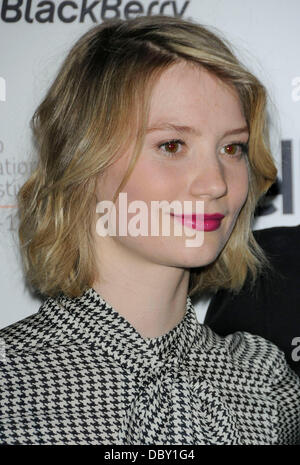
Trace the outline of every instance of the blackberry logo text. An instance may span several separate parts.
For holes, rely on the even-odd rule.
[[[7,23],[15,23],[23,20],[28,23],[52,23],[56,21],[60,21],[64,23],[82,23],[89,21],[96,23],[103,21],[110,18],[118,18],[122,17],[126,19],[132,18],[141,15],[145,15],[149,16],[157,14],[165,14],[170,16],[181,17],[185,14],[190,1],[151,1],[147,7],[140,1],[102,0],[61,1],[59,2],[51,1],[44,1],[40,2],[29,0],[3,0],[1,11],[1,20]]]

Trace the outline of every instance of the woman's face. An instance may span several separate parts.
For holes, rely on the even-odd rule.
[[[163,265],[188,268],[207,265],[216,258],[228,240],[240,211],[247,198],[248,188],[248,178],[246,156],[238,143],[247,143],[249,135],[246,122],[237,93],[204,69],[181,61],[162,73],[153,90],[148,125],[148,130],[142,150],[135,166],[122,192],[127,194],[127,205],[136,200],[142,200],[147,207],[148,229],[148,236],[118,236],[118,225],[116,236],[102,237],[96,233],[96,240],[99,245],[105,245],[105,250],[118,247],[133,257]],[[170,223],[170,235],[165,236],[160,232],[159,236],[151,235],[151,202],[165,200],[171,206],[172,201],[179,201],[184,214],[184,201],[190,201],[191,208],[189,212],[196,212],[196,202],[201,201],[206,215],[220,214],[224,216],[222,220],[209,220],[204,223],[204,243],[199,247],[186,247],[186,241],[196,237],[185,233],[187,227],[196,235],[196,230],[185,224],[181,236],[175,235],[174,228],[179,228],[179,223],[169,212],[180,212],[178,206],[174,209],[167,207],[160,213],[159,222],[161,228],[163,216],[167,216]],[[116,162],[107,169],[103,177],[99,178],[97,189],[97,200],[111,200],[124,175],[131,156],[132,145]],[[127,225],[140,210],[127,214]],[[116,202],[117,221],[118,223],[120,208],[119,197]]]

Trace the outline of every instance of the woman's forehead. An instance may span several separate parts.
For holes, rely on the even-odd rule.
[[[202,67],[188,64],[190,63],[177,63],[162,73],[155,84],[151,95],[148,125],[148,132],[158,128],[163,128],[167,129],[169,123],[180,126],[187,126],[192,128],[199,125],[202,127],[213,123],[215,125],[229,123],[234,126],[240,127],[245,120],[240,99],[236,90],[232,88]]]

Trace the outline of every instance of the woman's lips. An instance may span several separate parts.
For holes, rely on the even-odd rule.
[[[181,214],[183,215],[176,215],[172,213],[171,214],[176,220],[189,227],[200,231],[204,230],[205,231],[215,231],[220,227],[222,219],[224,218],[224,215],[220,213],[200,215],[193,214],[187,215]]]

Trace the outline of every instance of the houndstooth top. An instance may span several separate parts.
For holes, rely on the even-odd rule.
[[[91,287],[82,296],[72,299],[65,296],[47,299],[36,313],[1,330],[0,335],[6,343],[1,365],[1,390],[0,443],[5,444],[146,444],[150,445],[261,444],[295,444],[300,436],[300,379],[287,366],[283,353],[274,345],[258,336],[240,332],[221,338],[206,326],[198,323],[191,299],[187,297],[186,312],[182,321],[168,333],[156,338],[145,338]]]

